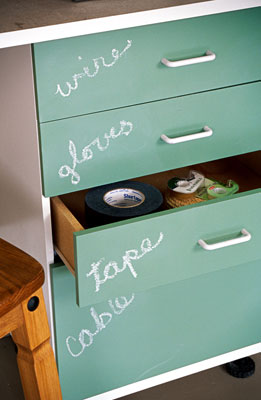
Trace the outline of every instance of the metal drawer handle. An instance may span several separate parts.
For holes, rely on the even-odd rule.
[[[163,58],[161,59],[161,63],[168,67],[172,68],[177,67],[195,64],[200,63],[207,62],[215,60],[216,56],[216,54],[209,50],[207,50],[204,56],[197,57],[175,61],[171,61],[165,58]]]
[[[203,131],[201,132],[196,133],[178,137],[176,138],[170,138],[164,134],[161,135],[161,139],[168,144],[174,144],[189,141],[202,138],[208,137],[212,135],[213,134],[213,130],[207,126],[204,126]]]
[[[242,236],[237,238],[232,239],[225,241],[220,242],[212,244],[208,244],[203,240],[202,239],[198,240],[198,243],[203,249],[208,250],[214,250],[225,247],[231,246],[237,244],[238,244],[249,241],[251,239],[251,235],[246,229],[242,229],[241,232]]]

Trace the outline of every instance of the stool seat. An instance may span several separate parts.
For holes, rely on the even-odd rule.
[[[24,394],[26,400],[61,400],[62,396],[56,364],[50,341],[50,333],[45,306],[44,299],[41,287],[44,281],[44,271],[41,265],[37,261],[27,254],[0,238],[0,338],[4,337],[6,334],[11,333],[13,339],[17,346],[17,362]]]
[[[42,266],[34,259],[26,253],[0,238],[0,317],[13,309],[43,285],[44,281],[44,272]]]

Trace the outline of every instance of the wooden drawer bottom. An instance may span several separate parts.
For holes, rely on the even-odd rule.
[[[109,299],[108,301],[80,309],[75,303],[75,285],[73,277],[63,265],[52,267],[52,273],[57,359],[64,400],[80,400],[90,397],[179,368],[256,343],[260,342],[261,322],[260,318],[261,308],[260,286],[261,282],[261,260],[258,261],[152,289],[141,293],[133,293],[129,296]],[[106,399],[116,398],[115,392],[106,393]]]

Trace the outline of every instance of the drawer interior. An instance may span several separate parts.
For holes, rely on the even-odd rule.
[[[201,173],[206,177],[212,178],[225,183],[229,179],[236,181],[239,185],[239,192],[245,192],[251,190],[261,188],[261,151],[256,152],[214,161],[199,164],[155,174],[141,177],[134,180],[151,184],[158,188],[164,197],[166,192],[168,180],[175,176],[187,176],[190,170],[193,169]],[[74,253],[73,232],[81,231],[88,228],[88,221],[85,216],[85,202],[84,200],[87,190],[75,192],[51,198],[52,220],[54,243],[56,251],[69,270],[74,274]],[[163,204],[163,210],[167,208]]]

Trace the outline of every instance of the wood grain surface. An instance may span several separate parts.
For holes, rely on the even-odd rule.
[[[32,294],[39,299],[39,305],[33,312],[29,311],[27,305],[29,298],[20,304],[23,324],[11,334],[18,348],[17,360],[24,393],[26,400],[61,400],[62,398],[56,364],[53,352],[50,343],[50,333],[44,301],[42,290],[41,288]]]
[[[18,348],[17,361],[25,398],[25,400],[61,400],[62,397],[56,363],[50,342],[50,333],[44,300],[42,289],[41,287],[44,281],[44,272],[42,266],[34,259],[29,255],[10,244],[2,239],[0,239],[0,338],[12,332],[12,337]],[[35,301],[29,308],[29,302],[33,297]]]
[[[0,317],[15,308],[20,303],[41,287],[44,281],[44,272],[40,264],[35,259],[2,239],[0,239]]]

